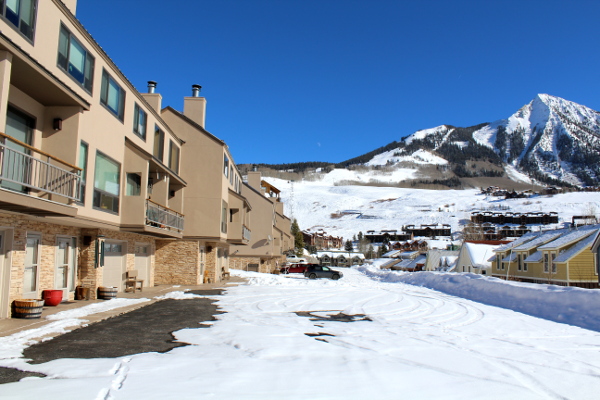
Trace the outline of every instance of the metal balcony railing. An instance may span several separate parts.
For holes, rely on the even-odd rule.
[[[173,210],[147,199],[146,202],[146,225],[163,229],[174,230],[180,233],[184,230],[184,216],[181,214]]]
[[[73,172],[49,163],[52,159],[76,171],[80,171],[80,169],[50,155],[18,141],[11,139],[2,133],[1,136],[16,143],[20,146],[46,157],[47,161],[42,160],[24,152],[13,149],[4,143],[0,143],[0,187],[25,192],[25,188],[65,197],[71,200],[78,200],[81,184],[81,178],[78,172]]]
[[[247,227],[243,225],[242,228],[242,236],[245,241],[250,241],[251,237],[251,231]]]

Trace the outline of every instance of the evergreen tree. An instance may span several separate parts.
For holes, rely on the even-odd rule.
[[[345,251],[349,252],[353,252],[353,250],[354,250],[352,241],[348,239],[345,243]]]
[[[304,240],[303,235],[299,227],[298,223],[296,219],[294,219],[291,226],[291,233],[294,238],[295,242],[295,251],[297,256],[299,256],[299,257],[303,255],[304,244]]]

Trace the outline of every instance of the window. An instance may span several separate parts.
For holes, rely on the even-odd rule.
[[[223,233],[227,233],[227,210],[228,206],[226,202],[224,201],[222,201],[222,209],[221,228],[221,232]]]
[[[224,156],[224,174],[227,178],[229,175],[229,159],[225,154]]]
[[[30,40],[33,40],[35,25],[36,4],[36,0],[7,0],[0,3],[2,8],[2,15],[17,28],[17,30]]]
[[[552,253],[550,257],[552,269],[552,273],[556,273],[557,271],[557,266],[555,262],[556,254]]]
[[[146,141],[146,127],[147,115],[145,111],[136,103],[134,109],[134,117],[133,132],[140,137]]]
[[[93,206],[96,208],[113,212],[118,213],[119,209],[120,172],[120,165],[102,153],[98,152],[96,156],[95,169],[94,192]]]
[[[23,293],[26,298],[32,295],[37,298],[39,278],[40,251],[41,241],[41,236],[36,234],[29,234],[28,232],[26,240],[24,271],[23,284]]]
[[[126,194],[128,196],[140,196],[141,192],[141,175],[137,173],[127,173]]]
[[[155,126],[154,145],[153,155],[159,160],[162,162],[163,161],[164,149],[164,132],[157,126]]]
[[[517,270],[520,271],[522,270],[522,256],[523,255],[519,254],[517,256]]]
[[[123,122],[124,114],[125,92],[109,74],[106,70],[103,70],[101,92],[101,103],[105,106],[116,116]]]
[[[91,94],[93,83],[94,64],[95,60],[79,42],[65,27],[61,25],[59,40],[58,59],[58,66],[64,70],[85,89]]]
[[[544,253],[543,258],[544,272],[547,273],[549,272],[549,257],[547,253]]]
[[[169,162],[168,166],[171,170],[177,174],[179,173],[179,158],[180,150],[175,144],[173,141],[170,141],[169,156]]]
[[[87,175],[88,153],[88,144],[82,141],[80,144],[80,151],[79,156],[78,167],[81,168],[81,179],[79,195],[79,201],[84,204],[85,200],[85,192]]]

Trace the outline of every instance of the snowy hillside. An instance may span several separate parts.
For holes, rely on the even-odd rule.
[[[289,181],[272,178],[263,178],[282,191],[281,195],[284,202],[286,215],[297,219],[301,229],[315,231],[323,228],[329,235],[342,236],[346,239],[351,238],[360,231],[391,229],[398,229],[407,224],[450,224],[453,232],[460,231],[469,218],[472,211],[488,210],[522,212],[557,211],[561,223],[570,223],[573,215],[579,215],[600,212],[600,196],[596,193],[571,193],[548,196],[539,196],[526,199],[505,199],[479,194],[479,190],[431,190],[387,187],[339,185],[349,178],[349,172],[356,179],[367,180],[366,176],[350,171],[337,169],[314,181]],[[391,174],[376,177],[382,181],[386,180],[394,181],[395,176]]]
[[[478,176],[498,176],[498,171],[514,181],[525,182],[532,179],[541,184],[566,184],[578,186],[596,186],[600,184],[600,113],[589,108],[563,99],[545,94],[539,94],[536,98],[508,118],[468,128],[459,128],[446,125],[418,131],[402,139],[396,148],[376,155],[364,164],[370,166],[390,166],[404,162],[411,162],[417,165],[429,164],[435,166],[450,164],[447,168],[460,178]],[[479,170],[473,165],[473,161],[487,161],[498,167],[493,174]]]

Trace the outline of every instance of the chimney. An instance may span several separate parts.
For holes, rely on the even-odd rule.
[[[148,93],[140,93],[144,98],[151,106],[156,112],[160,113],[162,101],[162,97],[159,93],[155,93],[157,84],[157,82],[153,81],[148,81]]]
[[[201,85],[194,84],[192,87],[192,97],[184,97],[184,110],[183,114],[202,127],[205,128],[206,100],[205,98],[199,96],[201,88]]]

